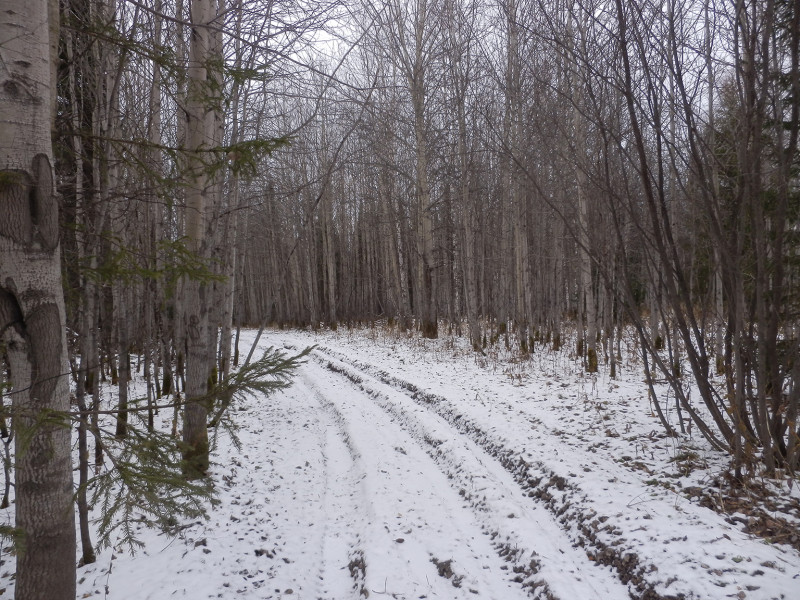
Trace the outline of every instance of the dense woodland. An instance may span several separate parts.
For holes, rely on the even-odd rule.
[[[35,322],[37,310],[8,280],[35,267],[30,248],[54,226],[43,217],[50,204],[34,201],[28,234],[16,234],[25,190],[39,190],[48,168],[38,157],[50,156],[60,207],[60,265],[66,338],[82,452],[81,483],[87,483],[91,440],[98,465],[105,452],[97,416],[101,408],[115,413],[117,440],[130,436],[129,415],[142,415],[151,430],[157,403],[175,407],[172,437],[182,428],[183,473],[191,479],[203,474],[208,462],[207,421],[221,417],[207,399],[232,393],[232,340],[240,326],[338,327],[380,323],[432,338],[446,332],[468,336],[476,353],[498,343],[515,346],[521,357],[569,343],[587,371],[617,368],[620,336],[634,332],[649,383],[666,377],[676,394],[680,428],[694,427],[716,448],[730,453],[736,478],[757,467],[797,473],[800,450],[797,424],[800,372],[800,209],[798,138],[800,126],[800,3],[790,0],[622,0],[565,2],[561,0],[67,0],[6,1],[12,7],[0,21],[1,82],[2,207],[0,318],[14,406],[28,406],[26,379],[43,397],[23,418],[39,424],[47,394],[61,394],[61,412],[66,389],[38,391]],[[38,137],[49,135],[53,146],[33,152],[8,125],[35,104]],[[10,61],[16,38],[9,33],[30,22],[40,61]],[[128,381],[138,368],[148,383],[147,407],[128,407]],[[100,407],[99,381],[118,384],[120,406]],[[39,73],[39,96],[27,90],[32,62],[47,69]],[[651,386],[652,401],[667,433],[674,433]],[[37,583],[20,575],[17,597],[25,596]],[[724,374],[725,386],[711,386],[709,374]]]

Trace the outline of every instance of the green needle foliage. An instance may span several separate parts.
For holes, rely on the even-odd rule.
[[[96,283],[145,281],[149,280],[164,281],[167,288],[173,288],[182,277],[201,282],[223,281],[225,277],[214,273],[207,263],[189,248],[185,237],[174,240],[162,240],[157,243],[156,255],[144,257],[125,245],[120,238],[110,237],[113,248],[104,255],[95,269],[90,266],[92,257],[84,257],[81,267],[86,276]],[[164,265],[159,268],[146,265]]]
[[[182,442],[165,433],[148,430],[145,417],[147,408],[145,398],[131,402],[128,411],[138,418],[130,425],[128,438],[121,440],[115,439],[110,432],[104,445],[111,467],[88,481],[87,487],[91,492],[92,504],[101,506],[98,545],[108,546],[116,534],[116,543],[127,546],[131,552],[142,546],[137,534],[137,523],[158,528],[169,536],[180,532],[179,520],[190,521],[206,517],[206,506],[217,504],[211,478],[189,480],[185,477],[182,462]],[[242,367],[207,395],[207,401],[214,409],[208,427],[223,424],[236,447],[240,447],[232,420],[227,418],[228,410],[235,400],[250,397],[262,399],[291,385],[293,374],[314,347],[309,347],[293,357],[275,348],[268,348],[259,360]]]
[[[131,400],[128,411],[132,418],[126,439],[117,439],[112,429],[98,431],[108,464],[85,484],[88,495],[99,516],[97,547],[125,546],[132,552],[143,546],[138,534],[142,527],[154,527],[169,535],[177,535],[181,529],[179,523],[206,518],[208,507],[217,503],[211,477],[187,481],[182,466],[182,441],[167,433],[147,429],[147,398]],[[270,346],[260,359],[244,366],[210,391],[206,398],[211,409],[209,427],[222,425],[236,447],[241,447],[235,433],[236,425],[227,413],[235,401],[249,397],[262,400],[275,392],[290,387],[294,373],[314,347],[310,347],[293,356]],[[27,448],[34,432],[41,428],[69,427],[80,419],[80,413],[63,413],[52,411],[42,411],[23,420],[17,419],[17,428],[23,450]],[[0,526],[0,537],[8,539],[16,546],[24,542],[13,527]],[[115,414],[109,410],[108,415],[113,422]],[[7,412],[14,415],[14,409],[8,407]],[[171,404],[157,407],[166,408],[175,406]]]
[[[313,350],[314,345],[293,356],[289,356],[284,352],[273,347],[268,348],[259,360],[245,365],[214,389],[212,396],[214,400],[214,408],[208,427],[216,427],[225,416],[233,400],[256,394],[268,396],[279,390],[289,387],[295,371],[304,362],[304,358]]]
[[[256,175],[258,167],[263,158],[270,155],[278,149],[289,145],[292,140],[288,137],[244,140],[234,144],[219,148],[227,158],[229,168],[236,176],[251,177]]]
[[[117,533],[117,543],[126,546],[132,551],[143,546],[137,535],[136,523],[141,523],[149,527],[156,527],[170,536],[178,532],[178,519],[191,520],[206,517],[206,506],[216,504],[211,480],[207,479],[188,481],[182,475],[180,441],[167,434],[149,430],[143,424],[129,429],[129,436],[123,443],[106,445],[106,455],[111,463],[111,468],[92,478],[87,485],[91,492],[92,504],[101,506],[98,533],[98,547],[110,546],[113,536]]]

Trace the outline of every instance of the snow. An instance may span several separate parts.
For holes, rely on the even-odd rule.
[[[180,598],[288,598],[341,600],[367,597],[516,599],[532,597],[587,600],[642,598],[800,598],[800,553],[743,532],[740,522],[706,508],[685,490],[706,489],[726,464],[700,437],[666,438],[649,406],[640,365],[632,359],[621,366],[619,379],[584,374],[567,352],[539,351],[523,362],[503,350],[485,357],[466,351],[464,341],[454,336],[428,342],[384,329],[334,332],[266,331],[259,345],[297,350],[317,344],[291,388],[266,399],[256,397],[234,407],[241,452],[223,435],[213,457],[212,477],[220,500],[207,521],[183,523],[176,539],[138,525],[145,548],[132,557],[122,548],[100,552],[97,563],[79,568],[79,597],[121,600]],[[13,596],[13,556],[3,551],[0,598]],[[256,333],[242,332],[245,353]],[[798,497],[798,491],[784,488],[782,495]],[[666,387],[658,387],[666,404]]]

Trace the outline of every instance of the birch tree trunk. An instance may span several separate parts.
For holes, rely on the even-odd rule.
[[[433,227],[431,215],[431,194],[428,176],[428,147],[425,126],[425,71],[422,55],[422,47],[425,23],[424,8],[421,8],[422,14],[418,15],[415,24],[416,50],[413,68],[413,77],[409,78],[414,116],[414,130],[416,146],[416,179],[417,223],[416,239],[417,247],[417,261],[416,282],[414,298],[423,336],[427,338],[435,338],[439,335],[432,279],[433,271]]]
[[[43,0],[6,0],[0,21],[0,53],[4,67],[0,72],[0,262],[0,341],[4,344],[11,377],[16,429],[16,525],[25,537],[18,553],[15,598],[29,600],[73,600],[75,596],[75,529],[70,429],[62,414],[69,410],[64,302],[61,280],[58,211],[51,162],[51,100],[56,91],[51,88],[50,28],[55,26],[48,17],[49,3]]]
[[[588,185],[586,171],[587,154],[585,141],[587,133],[586,121],[582,113],[582,81],[577,57],[584,52],[585,40],[585,23],[577,22],[575,41],[577,47],[573,49],[573,57],[570,92],[572,104],[573,132],[575,143],[576,164],[575,173],[577,185],[578,209],[578,242],[580,290],[578,312],[578,320],[581,325],[578,334],[579,346],[584,345],[578,352],[585,351],[587,372],[597,372],[598,365],[596,341],[597,335],[597,318],[590,251],[588,200],[587,195]],[[584,335],[582,323],[586,323],[585,344],[580,343]]]
[[[234,296],[237,284],[238,271],[237,266],[239,238],[240,210],[239,173],[234,171],[231,175],[230,188],[231,200],[229,204],[229,213],[226,219],[226,229],[228,233],[224,246],[224,271],[226,279],[224,284],[222,312],[221,317],[222,325],[221,329],[219,370],[221,379],[226,381],[230,373],[233,318],[234,310]],[[242,90],[243,86],[236,83],[231,94],[232,131],[231,136],[231,146],[240,141],[239,113],[247,104],[248,90]],[[235,51],[235,68],[240,69],[243,63],[241,42],[242,20],[243,15],[242,0],[237,0],[235,7],[237,11]]]
[[[717,375],[722,375],[724,371],[724,350],[725,320],[723,286],[722,259],[719,248],[715,246],[713,253],[714,262],[713,289],[714,341],[715,366]],[[705,62],[707,81],[707,96],[708,146],[712,149],[716,147],[715,119],[714,115],[716,91],[715,86],[715,73],[712,60],[712,49],[713,43],[710,10],[711,0],[706,0],[704,7],[704,22]],[[719,167],[716,160],[710,160],[711,193],[713,198],[720,198],[720,188]]]
[[[515,0],[510,0],[506,5],[506,68],[505,79],[506,107],[504,141],[508,167],[506,186],[513,221],[511,225],[511,231],[513,250],[513,284],[509,291],[512,301],[514,324],[522,352],[528,353],[529,300],[530,289],[529,272],[529,258],[527,216],[527,200],[521,186],[521,167],[522,103],[519,11]]]
[[[337,328],[336,281],[336,251],[334,239],[333,204],[329,187],[329,178],[327,174],[322,183],[322,222],[321,226],[322,230],[322,252],[324,264],[324,296],[327,309],[327,323],[332,330]],[[323,168],[328,166],[323,161]]]
[[[190,251],[202,257],[204,250],[203,240],[206,230],[206,214],[215,185],[209,174],[208,162],[215,135],[214,111],[210,107],[213,102],[211,87],[212,77],[210,65],[214,45],[213,32],[209,26],[216,17],[215,0],[191,0],[191,38],[189,54],[188,87],[186,101],[188,166],[186,196],[186,220],[185,231]],[[208,335],[209,321],[210,286],[196,279],[187,278],[184,283],[186,342],[186,405],[184,409],[183,433],[185,472],[188,477],[199,477],[206,473],[209,462],[209,452],[206,422],[208,406],[204,397],[208,391],[209,369]]]
[[[430,152],[426,122],[427,78],[433,51],[432,43],[435,16],[428,0],[416,0],[406,8],[402,3],[385,5],[390,22],[385,25],[388,35],[394,39],[394,57],[404,74],[410,98],[413,118],[414,183],[416,207],[414,239],[416,254],[413,294],[414,309],[423,337],[436,338],[438,334],[437,314],[433,281],[434,258],[433,253],[433,226],[429,172]]]
[[[463,247],[462,251],[465,304],[469,326],[470,340],[474,351],[481,351],[481,330],[478,315],[478,299],[477,279],[476,275],[474,205],[470,192],[469,161],[467,149],[467,141],[465,107],[465,91],[463,85],[456,85],[459,93],[457,110],[458,114],[458,153],[460,165],[460,193],[463,239]]]

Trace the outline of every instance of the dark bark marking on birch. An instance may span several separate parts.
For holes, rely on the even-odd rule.
[[[15,296],[3,287],[0,287],[0,336],[2,336],[5,330],[10,326],[15,326],[20,330],[23,323],[23,318],[22,311]]]
[[[0,235],[8,238],[17,243],[27,246],[32,242],[33,225],[30,207],[30,193],[33,183],[31,176],[27,172],[20,170],[1,170],[0,175],[0,207]]]
[[[9,79],[3,83],[3,88],[7,95],[14,99],[15,99],[21,95],[20,92],[19,87],[13,80]]]
[[[54,251],[59,241],[58,204],[54,191],[52,170],[49,158],[44,154],[38,154],[33,158],[31,173],[20,170],[0,170],[0,205],[3,209],[0,213],[0,234],[28,248],[35,242],[39,242],[43,251]]]
[[[63,327],[57,306],[53,303],[39,305],[26,319],[26,328],[30,343],[31,350],[33,395],[34,401],[43,398],[51,398],[55,390],[61,371],[59,345],[58,341]]]
[[[44,154],[38,154],[33,159],[32,168],[35,184],[31,206],[33,223],[37,226],[43,248],[50,251],[55,250],[59,241],[58,204],[54,191],[52,170],[49,158]]]
[[[16,323],[21,323],[23,320],[22,311],[16,298],[12,292],[1,286],[0,287],[0,329]]]

